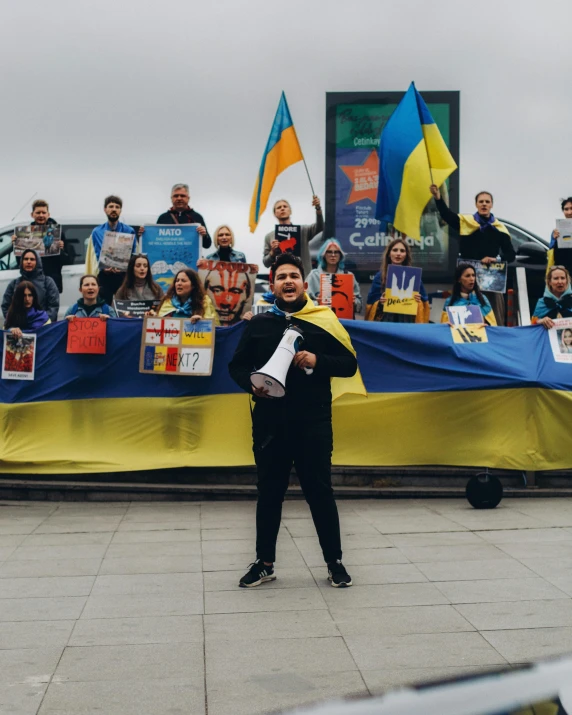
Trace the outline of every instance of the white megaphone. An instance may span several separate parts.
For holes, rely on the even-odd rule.
[[[270,360],[261,369],[251,373],[251,382],[254,387],[267,389],[269,397],[278,398],[285,396],[285,384],[287,374],[293,359],[303,339],[303,331],[297,326],[292,326],[286,329],[282,338]],[[314,371],[310,368],[304,368],[305,372],[309,375]]]

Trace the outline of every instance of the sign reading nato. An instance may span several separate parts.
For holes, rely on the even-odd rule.
[[[181,224],[177,225],[146,225],[142,238],[142,252],[147,254],[153,277],[165,291],[169,288],[174,278],[179,271],[188,268],[196,269],[199,256],[200,237],[197,230],[198,224]]]
[[[388,265],[385,294],[386,301],[384,307],[384,311],[409,315],[416,315],[418,306],[418,302],[415,296],[419,296],[422,270],[419,268],[415,268],[407,266]]]

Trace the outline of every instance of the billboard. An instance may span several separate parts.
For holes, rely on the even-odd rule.
[[[348,269],[372,274],[379,270],[383,251],[393,236],[388,232],[382,231],[375,215],[379,169],[378,150],[380,135],[391,114],[403,96],[405,92],[347,92],[326,94],[326,208],[325,237],[336,237],[347,254],[346,265]],[[456,242],[451,240],[449,228],[440,217],[432,198],[421,219],[421,243],[409,239],[412,248],[414,265],[423,269],[424,282],[450,280],[454,268],[457,251]],[[459,91],[421,93],[455,161],[459,166]],[[442,192],[453,211],[458,212],[459,186],[459,169],[452,174]]]

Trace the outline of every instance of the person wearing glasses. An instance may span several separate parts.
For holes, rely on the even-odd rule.
[[[547,329],[553,328],[555,319],[572,317],[572,296],[571,279],[570,274],[565,266],[561,265],[553,265],[548,270],[546,278],[546,288],[543,295],[537,302],[531,321],[532,323],[541,325]]]
[[[200,224],[197,229],[198,233],[202,238],[202,246],[205,250],[211,247],[212,241],[206,227],[205,221],[202,215],[189,206],[190,198],[189,188],[187,184],[179,183],[174,185],[171,191],[171,197],[172,205],[170,209],[159,216],[157,220],[157,224]]]
[[[353,274],[345,269],[345,255],[339,242],[336,239],[332,238],[325,241],[320,250],[317,257],[318,267],[312,270],[307,277],[308,289],[307,293],[312,300],[320,302],[321,280],[321,275],[325,273],[332,274],[341,273],[353,276],[354,312],[359,313],[362,308],[362,302],[359,283]]]

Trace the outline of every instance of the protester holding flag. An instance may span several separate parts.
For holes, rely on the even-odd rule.
[[[15,290],[6,318],[4,328],[6,330],[10,330],[15,337],[20,338],[23,331],[32,332],[41,327],[51,322],[47,312],[40,307],[37,291],[33,283],[27,281],[23,281],[18,284]]]
[[[546,280],[546,288],[543,296],[537,302],[531,321],[534,324],[538,324],[542,325],[547,329],[554,327],[554,320],[560,318],[568,318],[572,317],[572,291],[570,274],[566,267],[562,265],[553,265],[548,270]]]
[[[114,309],[108,305],[100,294],[100,286],[96,276],[87,274],[81,277],[79,286],[82,297],[66,311],[65,318],[72,321],[76,318],[97,317],[106,321],[109,317],[117,317]]]
[[[365,320],[381,322],[414,323],[428,323],[430,310],[427,293],[421,281],[419,294],[414,297],[418,303],[417,315],[409,315],[398,313],[384,312],[385,294],[387,282],[388,265],[412,266],[412,258],[410,246],[404,239],[396,238],[389,243],[384,252],[380,270],[375,275],[367,299]]]
[[[551,266],[556,264],[565,266],[569,272],[572,271],[572,250],[569,248],[560,248],[558,245],[558,239],[560,236],[560,231],[556,228],[552,231],[547,258],[547,272]],[[572,197],[561,200],[561,209],[565,219],[572,219]]]
[[[471,305],[479,307],[484,318],[487,323],[492,326],[496,326],[497,324],[491,305],[488,299],[481,291],[478,285],[474,268],[470,265],[461,263],[456,267],[455,274],[454,283],[450,297],[446,299],[441,319],[441,323],[449,323],[449,318],[447,312],[447,308],[451,306],[467,306]]]
[[[206,294],[198,275],[193,269],[187,268],[177,273],[163,300],[156,311],[151,311],[151,314],[155,314],[160,317],[189,318],[193,323],[202,318],[213,318],[217,327],[220,322],[211,300]]]
[[[308,244],[311,239],[323,230],[324,222],[320,201],[318,197],[314,196],[312,202],[316,212],[316,222],[310,225],[301,225],[300,230],[300,249],[299,254],[304,266],[305,271],[309,274],[311,270],[311,261],[309,248]],[[265,237],[263,259],[263,263],[266,267],[270,267],[278,255],[282,253],[280,247],[280,243],[275,237],[275,231],[270,231]],[[292,211],[291,207],[288,201],[281,199],[274,204],[273,212],[277,219],[279,225],[292,225],[291,217]]]
[[[307,277],[308,287],[308,295],[313,300],[319,301],[321,290],[321,275],[325,273],[333,274],[340,273],[351,275],[353,279],[354,305],[354,311],[358,313],[362,310],[362,301],[359,283],[353,274],[345,269],[345,255],[339,242],[336,239],[332,238],[326,240],[317,255],[318,267],[312,270]]]
[[[213,239],[216,251],[206,256],[206,260],[214,260],[226,262],[233,262],[246,263],[246,257],[244,253],[234,250],[234,243],[235,239],[233,230],[227,225],[221,225],[215,230]]]
[[[148,255],[139,253],[131,256],[123,282],[115,295],[116,300],[129,301],[159,300],[163,298],[163,291],[161,287],[153,278],[149,261]]]

